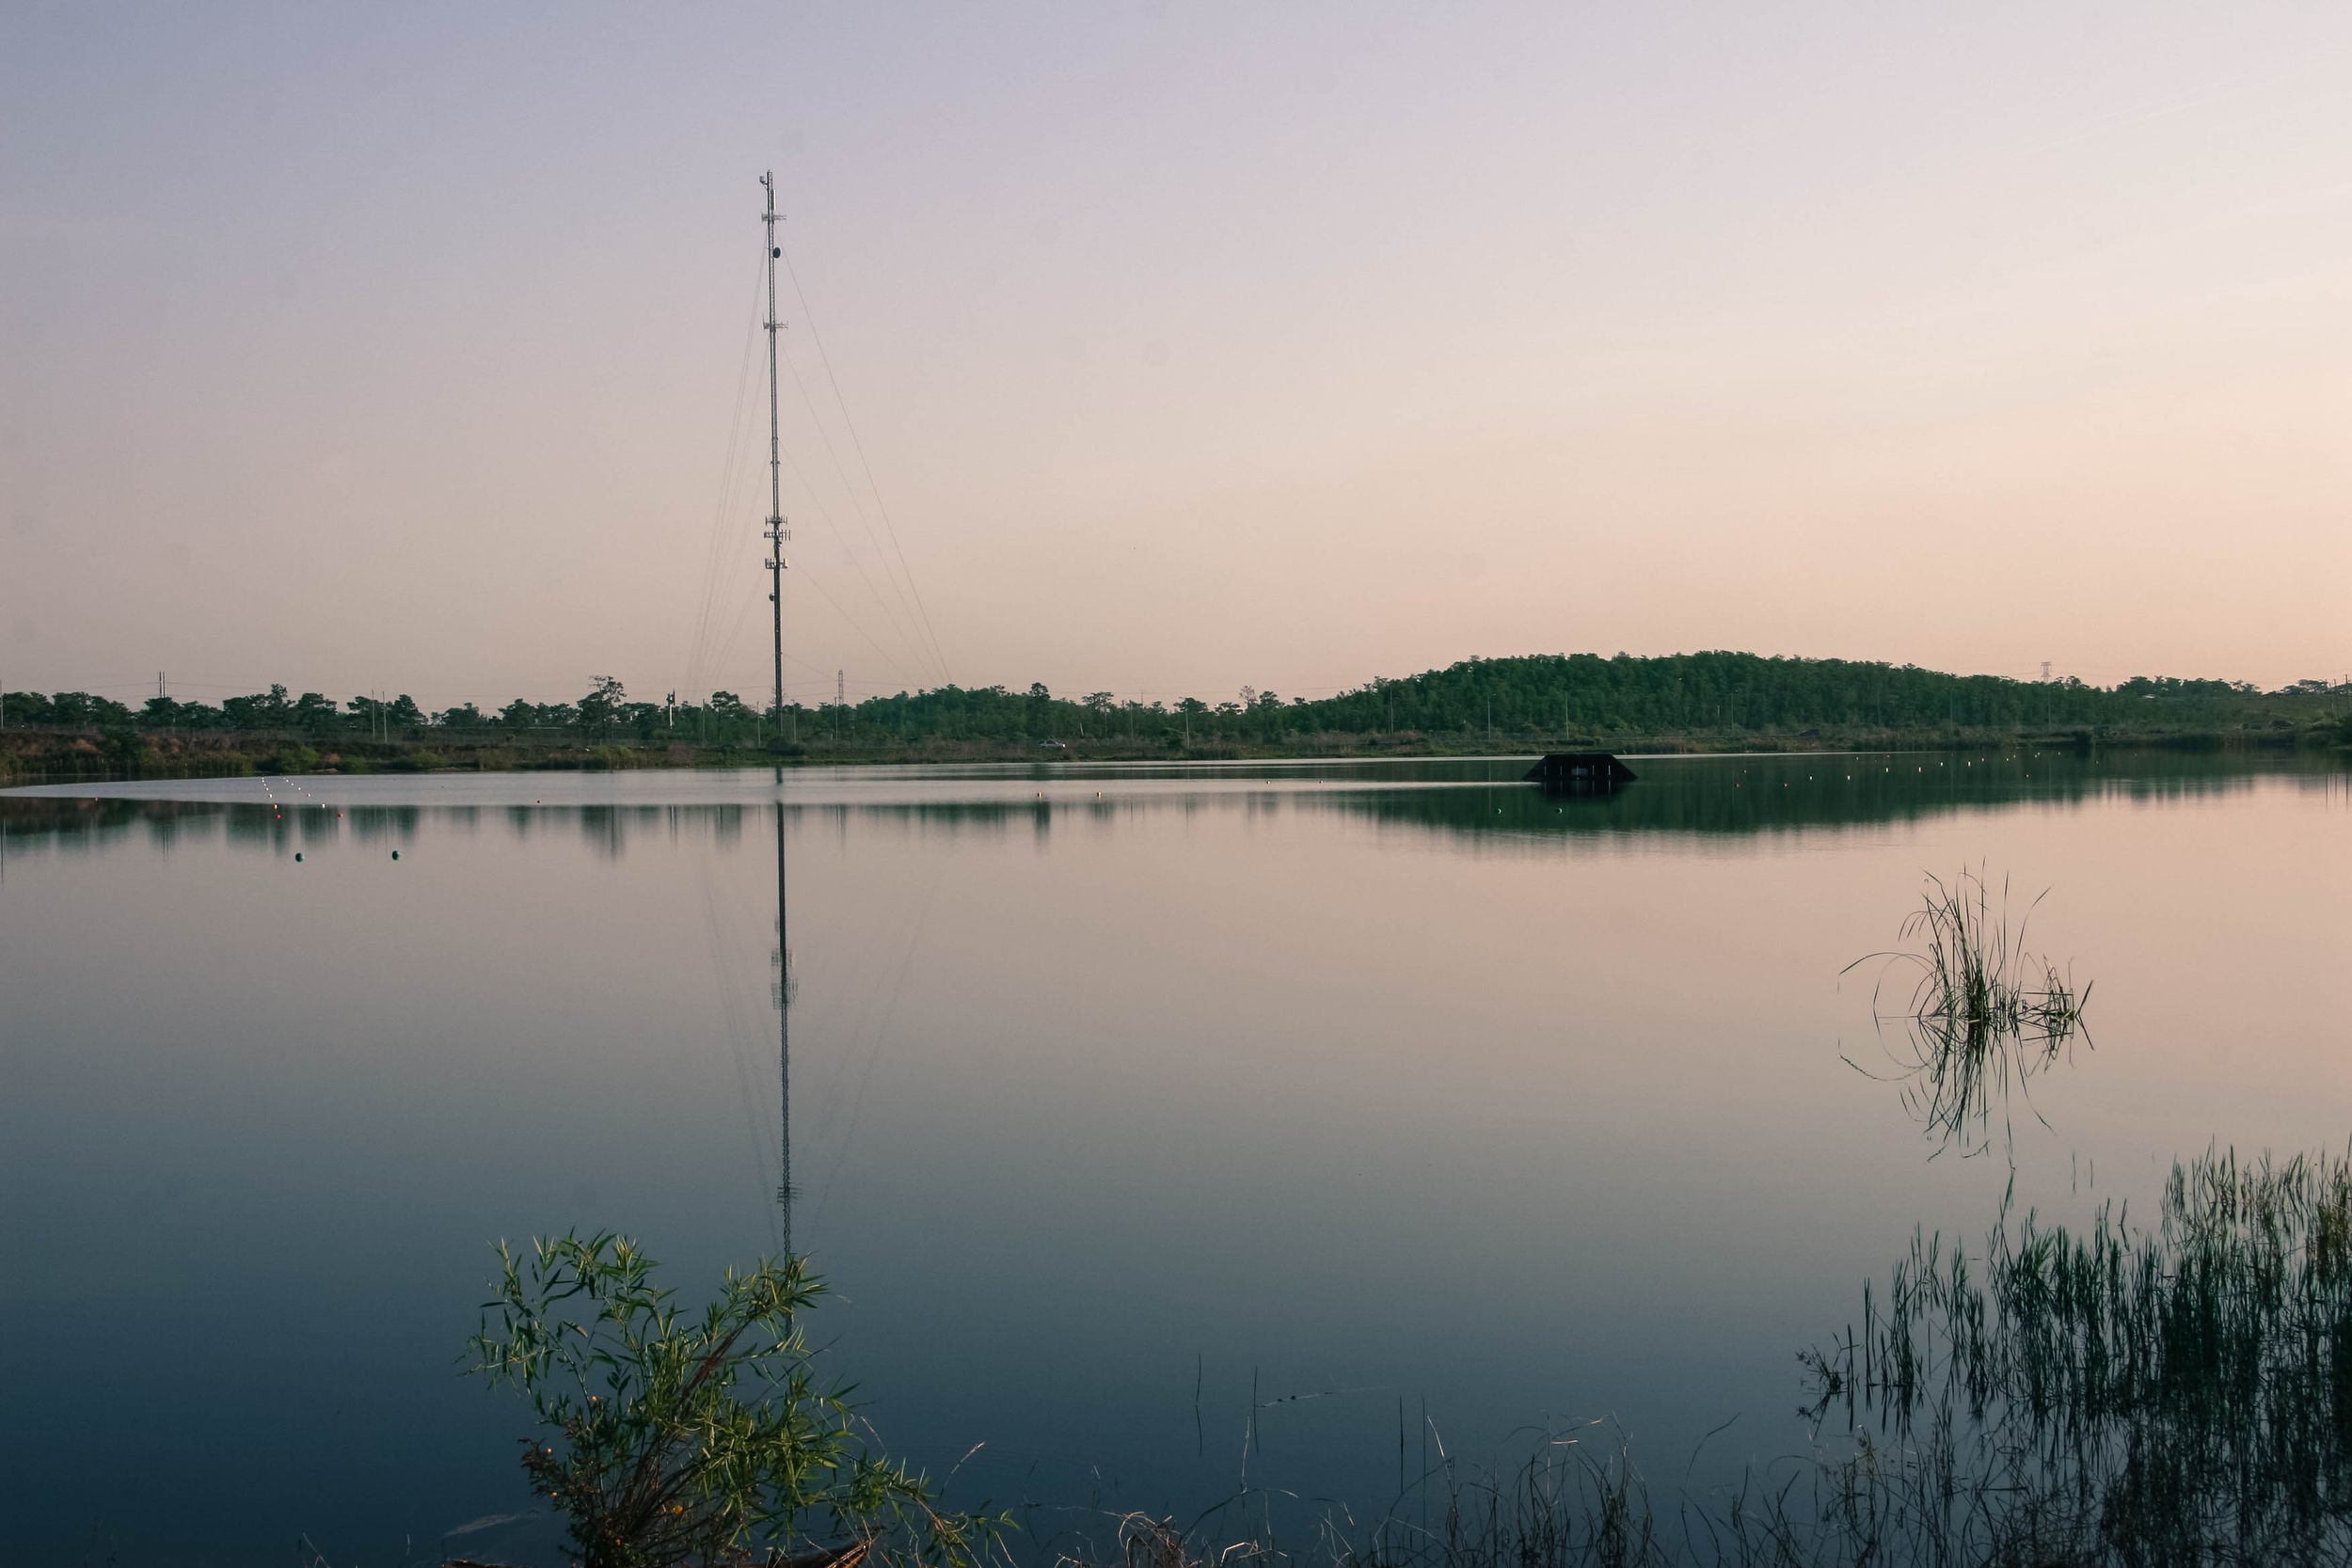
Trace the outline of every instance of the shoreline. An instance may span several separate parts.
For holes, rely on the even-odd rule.
[[[1873,751],[1940,752],[2027,746],[2091,753],[2106,750],[2204,752],[2297,750],[2352,752],[2338,726],[2233,728],[1945,727],[1934,731],[1820,726],[1794,734],[1770,730],[1665,734],[1471,735],[1444,739],[1421,734],[1297,734],[1274,744],[1208,736],[1197,742],[1047,737],[929,739],[914,742],[820,738],[762,747],[676,742],[660,735],[588,742],[423,730],[380,741],[332,741],[291,732],[177,734],[168,731],[18,730],[0,732],[0,787],[145,780],[465,771],[606,771],[642,768],[1149,762],[1299,762],[1538,754],[1553,751],[1609,751],[1629,755],[1795,754]]]

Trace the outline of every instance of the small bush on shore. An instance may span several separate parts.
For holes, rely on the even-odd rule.
[[[801,1259],[762,1259],[742,1273],[728,1271],[720,1296],[696,1317],[678,1311],[673,1291],[653,1285],[654,1262],[624,1236],[570,1234],[534,1243],[528,1259],[498,1246],[501,1269],[469,1347],[474,1374],[526,1394],[545,1436],[522,1439],[521,1464],[534,1489],[564,1513],[583,1568],[647,1568],[739,1562],[752,1552],[832,1544],[859,1558],[914,1557],[937,1568],[971,1568],[1003,1522],[938,1513],[926,1479],[865,1449],[854,1437],[855,1415],[844,1386],[818,1387],[798,1319],[824,1290]]]

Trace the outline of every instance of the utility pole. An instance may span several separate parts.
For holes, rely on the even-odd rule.
[[[766,201],[764,216],[768,254],[766,258],[768,359],[770,388],[771,504],[765,533],[771,551],[764,563],[771,573],[773,634],[773,677],[774,705],[781,722],[784,707],[781,592],[781,573],[787,564],[783,546],[789,536],[781,510],[780,441],[778,431],[778,332],[782,325],[776,315],[775,262],[781,255],[774,230],[780,217],[775,209],[772,169],[761,177]]]

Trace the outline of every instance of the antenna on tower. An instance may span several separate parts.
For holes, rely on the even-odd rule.
[[[781,575],[787,564],[783,545],[790,536],[781,511],[781,458],[778,427],[778,332],[783,325],[776,315],[775,263],[780,255],[774,230],[781,217],[775,209],[772,169],[760,177],[765,192],[766,264],[768,359],[770,388],[771,505],[764,535],[771,546],[763,564],[770,571],[773,634],[773,707],[780,725],[785,718],[782,641]]]
[[[2046,684],[2051,678],[2052,661],[2044,659],[2042,663],[2042,680]]]

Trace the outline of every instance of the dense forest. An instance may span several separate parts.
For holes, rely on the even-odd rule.
[[[2267,694],[2246,683],[2139,676],[2106,689],[2068,678],[2044,682],[1948,674],[1906,665],[1712,652],[1659,657],[1562,655],[1472,659],[1408,677],[1377,679],[1335,696],[1303,699],[1244,688],[1231,701],[1123,702],[1108,691],[1059,698],[1044,688],[946,687],[844,704],[761,710],[723,690],[698,705],[631,702],[617,678],[593,677],[578,702],[423,710],[409,697],[336,701],[314,691],[293,696],[281,686],[212,705],[156,696],[136,708],[88,693],[9,691],[0,698],[0,716],[10,729],[286,736],[318,745],[372,741],[490,740],[583,745],[669,743],[737,747],[778,742],[910,746],[941,741],[1279,746],[1312,736],[1376,737],[1389,744],[1534,743],[1636,736],[1802,736],[1819,731],[1920,734],[1982,729],[2162,729],[2241,722],[2259,698],[2340,698],[2352,689],[2313,678]]]

